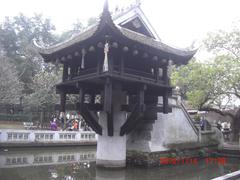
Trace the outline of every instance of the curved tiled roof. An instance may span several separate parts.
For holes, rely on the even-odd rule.
[[[193,51],[179,49],[169,46],[163,43],[152,38],[136,32],[130,30],[116,25],[114,24],[110,14],[106,5],[105,7],[99,22],[93,26],[89,28],[83,32],[77,35],[72,37],[66,41],[63,42],[49,47],[42,47],[38,45],[35,42],[35,46],[40,54],[46,56],[48,56],[54,53],[56,53],[68,47],[73,46],[82,42],[90,38],[98,33],[101,28],[107,25],[112,28],[112,30],[117,32],[119,34],[128,39],[133,41],[155,49],[165,53],[167,53],[174,57],[179,57],[185,61],[187,61],[193,57],[193,56],[196,52],[196,50],[191,50]]]

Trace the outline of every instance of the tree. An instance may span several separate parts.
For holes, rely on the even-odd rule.
[[[49,72],[45,71],[42,71],[40,72],[34,76],[33,81],[32,88],[34,92],[29,95],[25,97],[25,101],[27,106],[36,107],[45,108],[50,105],[54,105],[58,103],[59,99],[59,98],[55,91],[55,85],[60,82],[60,73]]]
[[[1,61],[4,66],[1,67],[1,75],[0,79],[6,77],[5,81],[0,82],[1,102],[13,103],[17,101],[20,96],[24,96],[26,106],[42,107],[43,108],[57,103],[59,99],[55,92],[55,85],[59,82],[60,76],[62,70],[60,66],[56,66],[49,63],[44,63],[43,59],[32,45],[33,40],[37,41],[37,43],[43,46],[49,46],[63,41],[84,30],[84,26],[79,20],[73,24],[73,28],[59,36],[55,32],[55,26],[51,23],[50,19],[46,19],[37,14],[32,17],[27,17],[20,13],[18,16],[12,17],[6,17],[4,21],[0,26],[0,53],[9,58],[1,58]],[[90,23],[94,23],[94,18],[92,18]],[[7,91],[9,87],[13,87],[9,92]],[[72,96],[68,99],[75,100]],[[6,73],[8,69],[9,73]]]
[[[21,92],[23,88],[23,86],[19,79],[17,71],[14,65],[9,62],[11,61],[7,58],[1,55],[0,56],[0,65],[1,63],[0,70],[0,103],[10,104],[14,104],[18,103],[21,96]]]
[[[240,29],[235,28],[230,32],[220,31],[216,33],[209,34],[207,39],[204,41],[205,45],[209,51],[215,53],[215,57],[212,61],[203,63],[198,62],[195,60],[190,62],[187,66],[183,66],[179,68],[175,68],[172,75],[172,81],[174,85],[180,86],[182,94],[187,98],[191,105],[201,110],[209,111],[213,111],[222,115],[226,116],[226,115],[230,116],[233,120],[233,127],[234,139],[237,139],[240,127],[240,108],[234,108],[236,104],[240,99],[240,40]]]
[[[80,33],[85,29],[94,24],[97,22],[97,18],[93,17],[92,17],[90,18],[89,18],[87,22],[87,26],[85,26],[81,23],[79,19],[77,19],[75,23],[72,24],[72,29],[64,32],[57,38],[59,43],[60,42],[61,42],[66,40]]]
[[[31,93],[32,91],[29,86],[32,82],[32,77],[39,71],[43,69],[47,70],[49,66],[43,63],[43,61],[39,54],[33,49],[31,45],[33,40],[37,41],[41,44],[50,45],[56,42],[53,32],[55,28],[51,23],[50,19],[45,19],[40,15],[36,15],[32,17],[27,17],[22,14],[18,14],[20,15],[10,18],[11,17],[6,17],[4,22],[0,26],[0,37],[1,51],[5,53],[6,56],[10,58],[11,62],[15,64],[21,81],[24,83],[24,93]]]

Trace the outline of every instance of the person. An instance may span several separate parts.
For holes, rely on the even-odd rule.
[[[217,123],[217,127],[221,132],[222,127],[220,121],[218,121]]]
[[[79,121],[75,120],[73,126],[73,128],[76,132],[78,129],[78,122]]]
[[[58,130],[57,129],[56,118],[54,118],[53,121],[50,121],[50,129],[54,131]]]
[[[200,122],[200,127],[203,132],[205,125],[205,121],[203,117],[201,117]]]
[[[64,112],[61,112],[60,115],[61,128],[64,129],[64,116],[65,116]]]

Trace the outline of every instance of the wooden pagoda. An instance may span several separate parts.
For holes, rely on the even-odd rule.
[[[112,97],[115,87],[121,87],[121,90],[127,94],[127,104],[121,104],[121,111],[129,112],[125,122],[121,127],[120,132],[121,136],[130,132],[141,122],[155,118],[157,112],[170,113],[172,108],[168,106],[168,98],[172,93],[172,88],[169,81],[168,70],[169,65],[173,63],[178,65],[185,64],[193,57],[195,51],[180,50],[169,46],[156,39],[142,28],[140,31],[135,31],[133,26],[130,23],[123,26],[114,24],[108,8],[108,4],[106,1],[103,12],[98,23],[78,35],[73,37],[66,41],[47,48],[37,47],[39,52],[46,62],[59,63],[63,65],[62,83],[56,85],[57,92],[61,97],[61,111],[65,113],[66,94],[79,94],[79,102],[76,107],[91,128],[98,134],[102,135],[102,128],[98,121],[98,117],[96,112],[105,112],[107,115],[107,128],[108,136],[113,136],[114,125],[113,120],[113,110]],[[162,106],[157,105],[159,95],[163,100]]]

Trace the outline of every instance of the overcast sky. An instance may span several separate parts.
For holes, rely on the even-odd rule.
[[[240,0],[141,0],[142,4],[141,7],[149,20],[163,41],[172,45],[183,48],[191,45],[193,41],[199,41],[209,32],[215,31],[218,29],[230,29],[233,23],[240,20]],[[2,0],[0,8],[0,21],[2,21],[5,16],[12,16],[16,15],[20,12],[22,12],[26,15],[31,16],[35,13],[41,13],[46,17],[51,18],[52,22],[56,25],[58,31],[67,30],[71,28],[71,24],[78,19],[85,23],[87,19],[94,16],[98,16],[102,11],[104,0]],[[114,10],[117,5],[120,7],[125,7],[136,1],[134,0],[109,0],[110,10]]]

